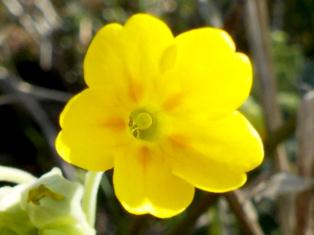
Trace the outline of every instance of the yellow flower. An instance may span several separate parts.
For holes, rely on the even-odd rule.
[[[61,115],[60,122],[62,129],[57,138],[56,145],[59,153],[65,161],[88,170],[103,171],[114,168],[113,179],[115,193],[124,208],[131,213],[138,214],[149,213],[160,218],[171,217],[181,212],[193,201],[194,187],[211,192],[226,192],[240,187],[246,182],[246,173],[260,164],[263,158],[263,147],[259,136],[247,120],[236,110],[248,97],[252,83],[252,70],[250,61],[245,55],[235,51],[235,46],[229,35],[222,30],[208,27],[192,30],[174,37],[169,29],[163,22],[152,16],[144,14],[136,14],[129,19],[124,26],[114,23],[104,26],[96,35],[87,52],[84,63],[84,76],[88,88],[71,99]]]

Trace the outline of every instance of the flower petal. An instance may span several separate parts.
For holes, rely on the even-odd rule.
[[[161,63],[163,67],[169,68],[163,79],[170,83],[169,87],[172,89],[164,102],[172,99],[173,94],[181,96],[180,100],[171,109],[181,115],[184,113],[204,114],[212,118],[216,118],[231,113],[239,107],[245,100],[248,96],[252,85],[252,67],[249,59],[243,53],[236,53],[234,43],[228,34],[222,30],[211,28],[203,28],[201,29],[191,30],[176,37],[174,45],[166,50]],[[173,83],[177,85],[170,85]]]
[[[235,189],[243,185],[246,180],[246,172],[251,170],[260,164],[263,158],[263,146],[260,138],[254,129],[245,118],[238,112],[234,112],[233,114],[220,120],[204,123],[185,123],[177,121],[172,135],[169,136],[168,143],[164,142],[164,150],[169,157],[168,159],[172,167],[174,174],[179,176],[189,182],[196,187],[207,191],[216,192],[223,192]]]
[[[123,51],[121,39],[123,28],[122,26],[116,23],[112,23],[105,26],[98,31],[96,35],[93,39],[89,47],[85,57],[84,64],[84,78],[86,82],[89,87],[94,87],[109,86],[113,83],[123,80],[125,72],[123,59]]]
[[[122,145],[126,140],[128,135],[124,135],[127,129],[127,121],[121,117],[127,117],[123,108],[115,98],[114,94],[104,90],[87,89],[72,98],[63,111],[60,118],[60,122],[62,129],[57,138],[56,143],[57,150],[63,159],[68,162],[88,170],[107,170],[113,166],[113,154],[118,145]]]
[[[125,96],[127,96],[135,102],[139,102],[147,94],[151,94],[151,87],[153,87],[160,68],[159,63],[164,50],[173,42],[173,36],[167,25],[155,17],[145,14],[136,14],[127,21],[124,27],[118,24],[110,24],[102,28],[96,35],[88,49],[84,63],[84,76],[87,84],[91,87],[111,86],[112,89],[123,90]]]
[[[160,152],[147,146],[139,146],[131,148],[127,151],[121,152],[115,158],[115,165],[113,179],[115,193],[121,203],[127,211],[136,214],[142,214],[149,213],[157,217],[164,218],[173,216],[181,212],[191,203],[194,193],[194,187],[177,177],[171,174],[169,167]]]
[[[126,45],[125,49],[126,63],[131,76],[135,79],[150,79],[159,73],[159,65],[161,57],[165,49],[170,46],[173,42],[173,36],[170,30],[166,24],[160,20],[150,15],[144,14],[136,14],[127,21],[124,28],[125,37]]]

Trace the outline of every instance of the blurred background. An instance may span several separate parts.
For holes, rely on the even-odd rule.
[[[240,190],[224,194],[211,194],[198,191],[193,203],[184,213],[171,219],[161,220],[148,216],[133,216],[123,210],[113,194],[111,183],[111,171],[103,177],[100,191],[97,224],[98,234],[198,234],[227,235],[240,234],[267,235],[314,234],[313,184],[314,168],[314,92],[312,92],[314,85],[314,0],[146,0],[0,0],[0,165],[18,167],[39,176],[55,166],[61,167],[68,178],[81,181],[83,173],[61,161],[54,150],[54,139],[59,129],[58,117],[66,101],[85,87],[82,71],[83,58],[92,37],[101,26],[109,22],[124,22],[131,15],[138,12],[148,12],[160,17],[170,26],[175,35],[192,28],[210,26],[223,28],[231,34],[236,43],[238,51],[246,52],[254,62],[255,82],[251,96],[241,109],[254,125],[262,136],[265,146],[266,158],[262,166],[250,173],[248,183]]]

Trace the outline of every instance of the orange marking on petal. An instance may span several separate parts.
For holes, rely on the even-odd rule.
[[[145,173],[146,169],[151,157],[151,151],[148,147],[144,146],[139,149],[139,157],[138,155],[140,163],[142,166]]]
[[[183,94],[182,93],[178,93],[173,95],[172,95],[167,98],[162,105],[163,110],[167,111],[171,111],[172,110],[176,107],[181,104],[183,98]]]
[[[105,126],[110,128],[118,130],[122,130],[126,128],[126,124],[124,120],[122,118],[112,117],[107,119],[102,123],[105,125]]]
[[[188,139],[184,136],[179,134],[175,134],[169,137],[170,144],[171,143],[174,147],[181,148],[187,148],[188,146]]]
[[[143,88],[141,84],[135,82],[130,81],[128,87],[128,92],[131,99],[135,102],[137,102],[142,98],[143,94]]]

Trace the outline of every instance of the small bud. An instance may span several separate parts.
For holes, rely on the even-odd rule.
[[[81,202],[83,194],[83,189],[80,184],[68,181],[62,175],[60,169],[55,168],[43,176],[35,182],[27,187],[22,193],[21,206],[27,213],[32,224],[40,230],[39,234],[42,235],[62,235],[94,235],[95,233],[94,229],[89,226],[81,206]]]

